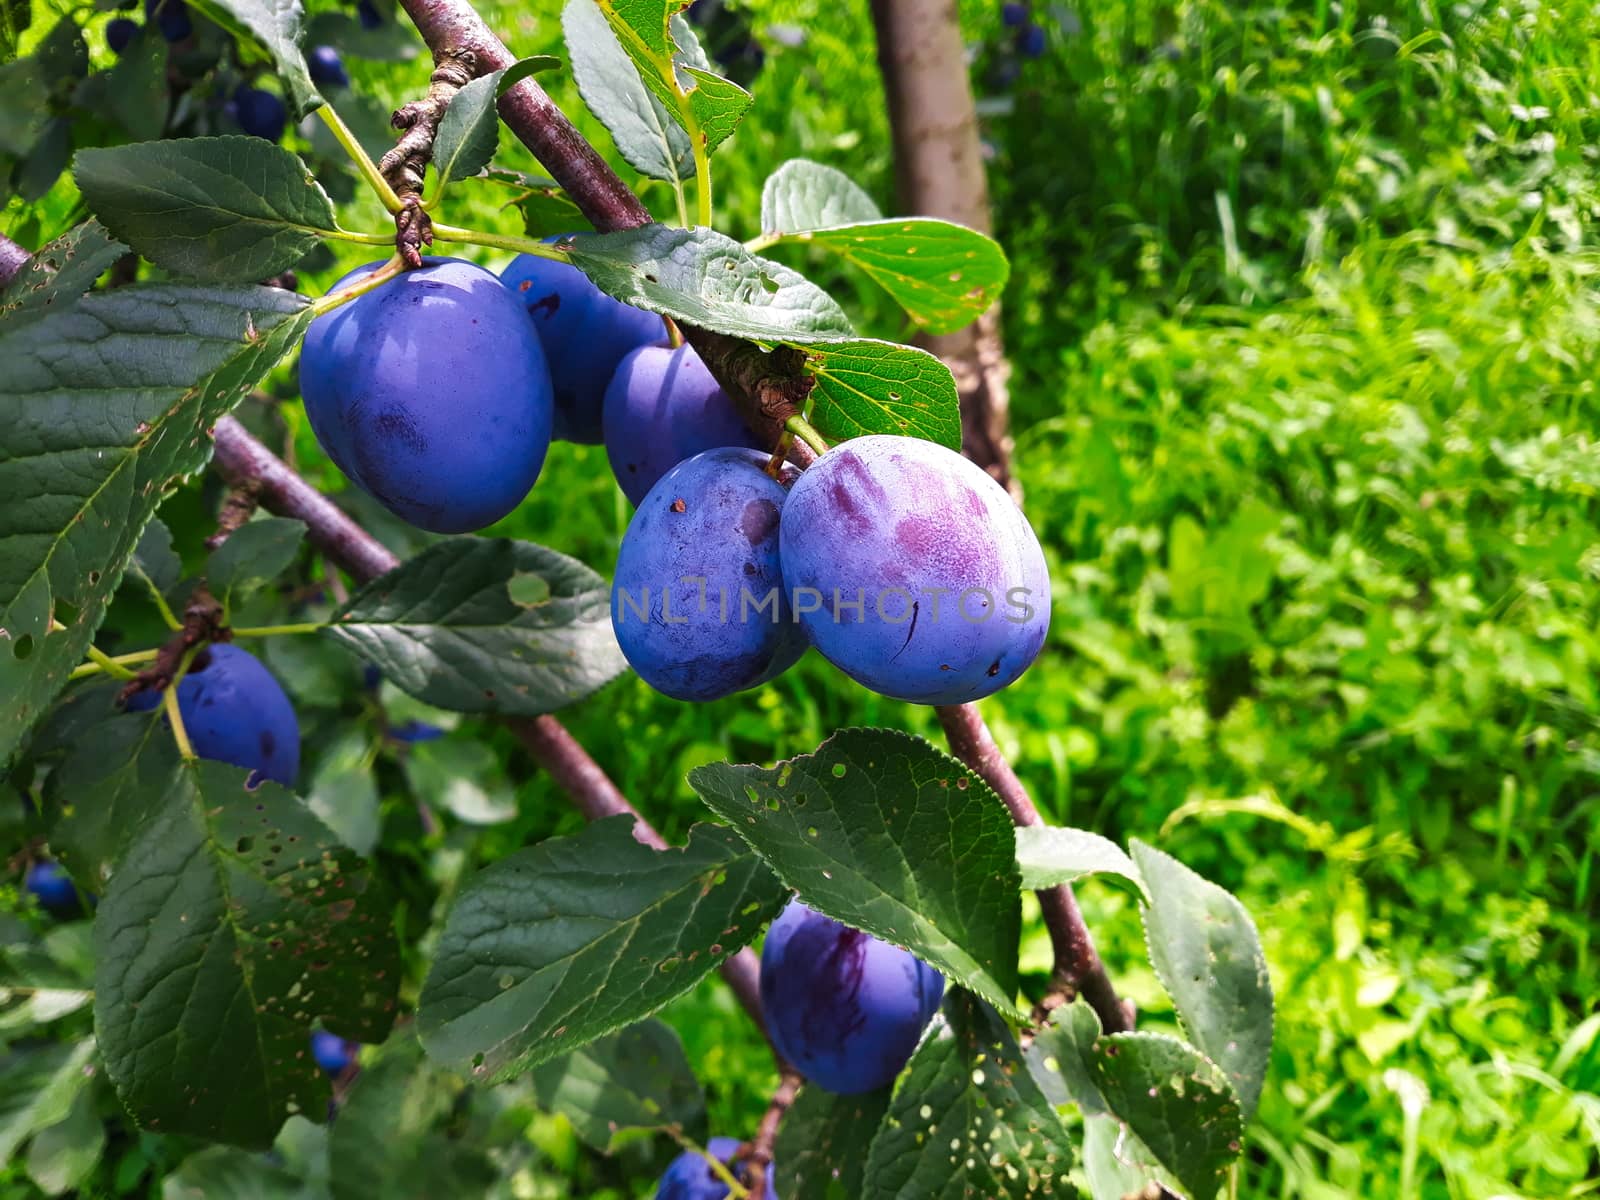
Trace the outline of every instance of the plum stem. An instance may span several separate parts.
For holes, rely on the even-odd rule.
[[[324,103],[316,112],[354,163],[367,183],[376,193],[388,211],[395,214],[403,205],[396,192],[334,109],[331,104]]]
[[[738,1151],[734,1159],[748,1164],[747,1186],[751,1195],[759,1198],[766,1194],[767,1175],[772,1166],[776,1137],[782,1120],[793,1103],[804,1080],[802,1075],[791,1067],[785,1067],[781,1074],[780,1081],[758,1126],[755,1136]]]
[[[255,627],[243,627],[233,628],[229,631],[233,637],[257,638],[279,636],[311,634],[318,632],[327,627],[327,622],[306,622],[300,623]]]
[[[326,294],[313,303],[312,310],[315,315],[320,316],[348,302],[377,288],[402,273],[406,265],[401,255],[396,253],[386,263],[342,289]]]
[[[727,1187],[729,1200],[744,1200],[752,1194],[745,1184],[740,1182],[726,1164],[719,1160],[710,1151],[682,1133],[678,1126],[669,1127],[667,1131],[683,1149],[701,1157],[706,1163],[708,1171]]]
[[[399,566],[396,556],[229,416],[218,421],[214,430],[214,463],[226,482],[236,485],[248,480],[257,481],[261,506],[274,514],[301,520],[308,526],[308,539],[333,563],[364,584]],[[658,850],[669,844],[636,810],[601,767],[557,719],[549,715],[532,718],[506,718],[504,723],[589,821],[624,814],[633,817],[635,840]],[[758,958],[747,946],[724,961],[719,969],[729,987],[764,1036],[766,1029],[760,999]]]
[[[149,690],[165,690],[169,692],[187,670],[194,656],[210,642],[226,640],[230,636],[222,625],[223,608],[203,583],[193,590],[185,606],[181,625],[163,645],[150,654],[149,665],[133,677],[119,693],[118,700],[124,702],[137,693]]]
[[[784,425],[786,431],[796,436],[818,455],[826,453],[829,448],[827,443],[813,426],[798,414],[788,417]]]
[[[86,653],[91,662],[87,665],[111,675],[116,678],[126,680],[134,678],[134,672],[128,670],[122,660],[108,655],[91,644],[87,649]],[[139,652],[148,657],[154,658],[155,651]],[[73,672],[74,678],[84,668],[80,667]]]
[[[570,262],[570,255],[559,247],[539,240],[519,236],[478,231],[435,222],[432,227],[433,234],[441,241],[474,244],[510,250],[565,263]]]
[[[665,328],[669,346],[674,350],[684,346],[684,336],[676,321],[669,316],[662,315],[662,319]]]
[[[433,49],[435,66],[425,97],[405,103],[391,115],[391,125],[403,133],[398,142],[381,158],[377,169],[389,183],[401,206],[394,212],[396,227],[395,248],[412,268],[421,266],[421,250],[433,241],[432,220],[423,205],[422,191],[439,123],[454,96],[480,72],[478,57],[469,47],[445,46]]]
[[[175,743],[181,757],[189,762],[198,758],[189,739],[182,717],[178,700],[178,684],[186,673],[200,647],[194,646],[186,651],[168,686],[164,690],[162,702]]]

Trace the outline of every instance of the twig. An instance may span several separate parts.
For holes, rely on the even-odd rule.
[[[734,1159],[747,1164],[746,1183],[752,1197],[765,1197],[767,1175],[773,1161],[776,1138],[782,1120],[793,1103],[804,1080],[802,1075],[792,1068],[784,1068],[778,1085],[752,1139],[740,1147]]]
[[[224,500],[218,518],[218,529],[204,541],[209,550],[217,550],[235,532],[252,518],[259,504],[257,489],[253,484],[248,483],[231,489]]]
[[[397,232],[396,249],[410,267],[421,267],[421,249],[433,243],[432,221],[422,205],[422,190],[439,122],[455,94],[476,76],[479,61],[472,50],[453,47],[435,49],[435,65],[426,97],[407,103],[393,113],[390,124],[404,133],[396,145],[382,157],[378,167],[402,205],[394,214]]]
[[[124,686],[117,699],[121,704],[142,691],[167,689],[180,674],[180,670],[199,648],[213,642],[230,640],[231,634],[222,624],[223,607],[202,584],[195,588],[185,606],[180,627],[159,649],[153,661]]]

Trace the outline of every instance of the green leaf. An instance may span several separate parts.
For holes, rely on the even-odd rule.
[[[1242,904],[1227,891],[1207,881],[1169,855],[1136,840],[1131,851],[1153,900],[1144,911],[1146,938],[1152,962],[1194,1044],[1225,1071],[1242,1103],[1245,1122],[1254,1114],[1270,1058],[1273,1033],[1273,995],[1266,962],[1254,924]]]
[[[786,1200],[857,1200],[863,1194],[865,1170],[870,1147],[887,1113],[892,1089],[886,1088],[862,1095],[838,1096],[811,1085],[803,1088],[780,1126],[774,1159],[777,1193]]]
[[[46,125],[40,137],[19,169],[16,178],[16,194],[25,203],[34,203],[44,196],[54,185],[66,167],[71,157],[73,145],[71,118],[55,117]]]
[[[1195,1197],[1215,1197],[1231,1164],[1241,1153],[1244,1123],[1237,1094],[1220,1068],[1188,1044],[1167,1035],[1151,1033],[1120,1033],[1097,1039],[1087,1059],[1088,1071],[1111,1113],[1124,1123],[1154,1155]]]
[[[1140,900],[1149,899],[1144,884],[1132,859],[1108,838],[1083,830],[1042,825],[1016,828],[1016,854],[1024,888],[1039,889],[1072,882],[1088,875],[1105,875]]]
[[[205,575],[213,594],[227,604],[236,596],[256,589],[276,579],[294,560],[306,533],[306,524],[298,520],[275,517],[257,517],[236,530],[208,558]]]
[[[90,220],[76,227],[38,252],[0,294],[0,328],[11,334],[24,325],[49,315],[57,308],[70,304],[87,291],[110,266],[127,252],[127,248],[117,241],[97,222]]]
[[[826,740],[816,751],[767,768],[719,763],[696,768],[688,782],[809,905],[838,920],[909,949],[1007,1014],[1015,1014],[1020,904],[1011,820],[1000,800],[983,781],[921,739],[889,730],[847,729]]]
[[[451,738],[412,745],[404,760],[404,769],[413,794],[423,803],[441,805],[459,820],[478,825],[498,824],[513,819],[518,811],[514,791],[506,777],[498,756],[490,746],[480,741]]]
[[[173,548],[171,532],[161,519],[155,516],[149,522],[141,535],[128,568],[130,574],[143,581],[147,588],[164,594],[177,585],[182,576],[182,562]]]
[[[1076,1104],[1086,1116],[1102,1115],[1107,1111],[1105,1102],[1088,1070],[1087,1062],[1097,1039],[1103,1034],[1097,1015],[1083,1001],[1056,1008],[1045,1027],[1039,1030],[1025,1055],[1030,1071],[1051,1103],[1058,1106],[1070,1103]]]
[[[296,1175],[261,1155],[248,1153],[225,1146],[209,1146],[189,1155],[162,1182],[161,1200],[301,1200],[304,1194],[301,1181]]]
[[[388,904],[353,854],[339,845],[294,794],[268,781],[248,788],[249,772],[225,763],[181,760],[160,790],[164,803],[133,833],[94,920],[96,1027],[106,1068],[125,1106],[142,1126],[248,1147],[266,1149],[286,1117],[298,1112],[317,1118],[325,1109],[329,1084],[308,1054],[308,1030],[319,1017],[345,1037],[379,1042],[393,1021],[400,964]]]
[[[174,742],[155,713],[122,713],[102,700],[96,704],[103,717],[77,737],[63,761],[47,776],[44,792],[46,810],[56,817],[50,833],[51,847],[79,884],[93,892],[104,888],[128,842],[129,831],[138,828],[165,803],[164,786],[179,764]]]
[[[896,1090],[888,1115],[869,1152],[865,1176],[864,1200],[966,1200],[1034,1200],[1041,1196],[1074,1194],[1066,1177],[1072,1161],[1071,1144],[1055,1113],[1024,1068],[1016,1042],[1000,1017],[970,993],[955,991],[945,1001],[945,1018],[930,1026]]]
[[[31,150],[51,116],[49,88],[41,65],[36,57],[27,57],[0,64],[0,153],[23,159]]]
[[[202,432],[233,407],[301,336],[312,315],[305,299],[276,289],[135,285],[57,305],[47,313],[0,327],[0,493],[8,499],[0,508],[0,762],[5,759],[81,660],[146,523],[170,486],[204,465],[211,447]],[[67,629],[51,633],[53,617]]]
[[[229,136],[167,140],[82,150],[76,158],[74,177],[92,211],[113,233],[154,264],[174,272],[217,282],[246,282],[266,278],[295,265],[337,226],[331,201],[297,155],[255,136]]]
[[[609,1152],[616,1133],[628,1129],[676,1126],[691,1132],[703,1124],[705,1104],[703,1092],[674,1029],[658,1020],[644,1020],[597,1040],[567,1056],[534,1068],[533,1081],[540,1107],[566,1115],[584,1142],[603,1152]]]
[[[417,57],[423,47],[411,23],[403,20],[384,20],[374,29],[367,29],[358,19],[347,12],[325,11],[314,14],[308,19],[302,45],[333,45],[345,56],[388,62],[409,62]],[[345,97],[341,96],[339,106],[342,114]]]
[[[469,1140],[450,1136],[445,1126],[463,1091],[463,1083],[425,1060],[414,1038],[406,1035],[385,1045],[377,1062],[363,1068],[329,1132],[327,1149],[332,1200],[436,1200],[441,1197],[487,1196],[497,1173]]]
[[[959,398],[951,372],[938,357],[915,347],[868,339],[839,342],[790,338],[784,342],[807,353],[807,368],[817,379],[811,395],[811,423],[829,440],[840,441],[870,433],[920,437],[959,450],[961,443]]]
[[[496,149],[499,121],[496,105],[498,98],[506,89],[530,75],[559,65],[559,60],[549,56],[538,56],[519,61],[511,66],[473,79],[456,93],[439,123],[432,151],[432,159],[438,174],[437,189],[441,190],[453,180],[477,174],[488,165]]]
[[[869,195],[841,171],[806,159],[792,159],[784,163],[768,177],[763,187],[761,206],[761,229],[766,234],[777,235],[881,220],[883,215]]]
[[[323,104],[310,78],[306,62],[300,48],[302,33],[303,6],[300,0],[190,0],[206,15],[232,33],[251,36],[263,46],[275,61],[278,76],[284,86],[291,115],[297,120]]]
[[[693,179],[696,168],[689,138],[670,109],[646,86],[633,62],[621,46],[595,0],[568,0],[561,17],[566,45],[581,99],[611,134],[619,152],[632,168],[647,176],[671,182]]]
[[[1162,1187],[1161,1196],[1170,1197],[1176,1194],[1164,1187],[1169,1174],[1161,1169],[1150,1151],[1126,1126],[1111,1118],[1094,1118],[1084,1122],[1083,1148],[1084,1170],[1093,1200],[1123,1200],[1133,1194],[1143,1195],[1152,1184]]]
[[[770,344],[798,338],[808,342],[821,337],[843,342],[854,336],[848,319],[833,298],[792,270],[749,253],[739,242],[707,228],[683,229],[654,224],[618,233],[587,235],[571,242],[571,261],[603,291],[624,302],[710,330]]]
[[[327,631],[409,694],[444,709],[532,716],[551,712],[592,693],[626,669],[609,620],[609,589],[604,580],[578,561],[531,543],[479,537],[443,540],[361,589]],[[537,584],[537,594],[522,590]]]
[[[445,923],[421,997],[417,1024],[429,1055],[481,1080],[497,1082],[650,1014],[686,991],[757,933],[780,909],[786,898],[772,874],[725,829],[696,825],[686,848],[656,851],[633,840],[631,817],[621,816],[591,824],[574,836],[552,839],[482,869],[463,889]]]
[[[77,1093],[64,1119],[36,1131],[30,1144],[25,1163],[28,1175],[40,1189],[50,1196],[70,1192],[84,1182],[99,1160],[106,1142],[106,1129],[97,1112],[93,1087],[83,1087]]]
[[[164,38],[152,30],[137,36],[110,69],[93,73],[79,85],[74,96],[74,104],[125,130],[136,143],[160,139],[165,128],[171,103],[167,77],[169,48]]]
[[[370,857],[378,842],[381,830],[380,799],[373,770],[368,736],[358,728],[351,728],[338,735],[319,760],[307,791],[306,802],[311,811],[346,845],[363,857]]]
[[[688,23],[676,15],[683,6],[680,0],[599,0],[599,5],[623,49],[635,65],[643,82],[670,112],[676,113],[690,139],[702,138],[708,152],[712,152],[731,134],[754,99],[741,87],[716,74]]]
[[[96,1046],[92,1038],[77,1042],[57,1042],[13,1050],[0,1059],[0,1163],[12,1163],[20,1146],[36,1132],[67,1118],[77,1093],[88,1083],[91,1057]]]

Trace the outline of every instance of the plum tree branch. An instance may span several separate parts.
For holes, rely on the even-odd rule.
[[[428,92],[423,98],[406,103],[392,114],[391,125],[403,133],[396,145],[385,154],[377,168],[398,199],[401,207],[395,212],[397,251],[413,269],[421,265],[421,249],[433,242],[431,219],[422,205],[423,184],[440,120],[457,92],[475,77],[478,67],[473,51],[456,47],[435,49],[435,70],[431,73]]]
[[[752,1139],[741,1147],[737,1157],[748,1166],[745,1180],[750,1196],[759,1198],[765,1196],[767,1176],[772,1167],[776,1139],[780,1124],[794,1101],[805,1079],[796,1069],[785,1067],[782,1072],[779,1085],[775,1091]]]

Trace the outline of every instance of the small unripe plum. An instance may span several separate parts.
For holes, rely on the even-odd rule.
[[[163,38],[170,43],[176,43],[189,37],[193,31],[192,21],[184,0],[145,0],[145,10],[147,21],[154,20]]]
[[[650,345],[636,348],[622,359],[605,390],[603,420],[605,447],[615,477],[630,501],[637,506],[668,469],[703,451],[730,446],[761,447],[745,425],[734,406],[695,351],[689,346]]]
[[[723,1200],[731,1194],[728,1186],[714,1171],[703,1155],[693,1150],[686,1150],[674,1159],[662,1176],[654,1200]],[[740,1144],[737,1139],[726,1137],[712,1137],[705,1148],[711,1155],[726,1165],[730,1163]],[[765,1200],[778,1200],[773,1182],[774,1170],[769,1165],[763,1196]],[[733,1170],[734,1177],[743,1181],[743,1171],[742,1167]]]
[[[107,43],[111,50],[120,57],[140,33],[141,27],[137,21],[124,17],[117,17],[108,22],[105,30]]]
[[[350,82],[349,76],[338,50],[331,46],[321,45],[311,48],[307,56],[309,74],[314,82],[334,86],[348,86]]]
[[[571,265],[532,255],[520,255],[502,272],[502,282],[521,299],[545,350],[555,396],[554,437],[559,440],[597,445],[603,439],[603,399],[608,384],[621,359],[634,348],[663,339],[665,329],[661,317],[619,302],[599,290],[581,271]],[[573,236],[545,238],[550,243]]]
[[[301,390],[310,424],[325,451],[353,481],[409,523],[437,533],[461,533],[481,528],[510,513],[531,489],[543,466],[551,435],[551,385],[541,346],[516,298],[489,272],[461,260],[428,258],[421,269],[408,271],[313,321],[305,337],[300,369]],[[343,278],[336,289],[381,265],[373,263]]]
[[[923,1031],[938,1008],[944,989],[943,976],[911,953],[818,913],[794,899],[768,930],[762,952],[760,982],[764,1015],[773,1044],[811,1083],[837,1094],[854,1094],[875,1090],[891,1083],[907,1063]]]
[[[178,686],[178,709],[194,752],[201,757],[246,768],[287,787],[293,787],[299,764],[300,731],[290,700],[274,676],[251,653],[230,644],[212,644],[198,654]],[[163,702],[161,692],[144,691],[131,698],[126,706],[133,711],[149,711]]]
[[[989,475],[961,455],[934,443],[916,438],[874,435],[850,440],[822,455],[794,485],[782,516],[781,559],[790,601],[810,640],[829,661],[866,687],[889,697],[925,704],[959,704],[989,695],[1015,680],[1037,658],[1048,630],[1051,604],[1048,574],[1040,544],[1014,501]]]
[[[248,86],[241,86],[233,93],[233,111],[241,130],[247,134],[275,142],[281,140],[287,124],[287,112],[281,97],[269,91]]]
[[[769,455],[748,448],[728,447],[704,452],[672,468],[645,497],[628,526],[619,551],[612,593],[612,623],[622,652],[639,675],[656,690],[678,699],[707,701],[753,687],[779,675],[803,654],[806,640],[787,610],[778,553],[778,528],[793,470],[785,465],[780,482],[765,473]]]
[[[358,1044],[326,1031],[318,1030],[311,1034],[311,1046],[313,1058],[321,1069],[330,1075],[341,1075],[356,1057]]]
[[[45,911],[56,916],[71,916],[79,912],[81,907],[78,894],[67,872],[56,862],[49,860],[40,860],[30,866],[24,878],[24,890],[34,897]]]

